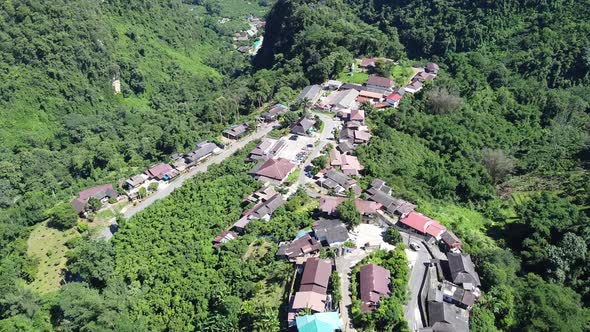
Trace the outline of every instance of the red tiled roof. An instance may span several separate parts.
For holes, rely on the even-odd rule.
[[[261,176],[281,181],[286,178],[295,167],[295,165],[286,159],[282,158],[276,159],[269,159],[257,170],[255,174]]]
[[[404,218],[400,220],[401,223],[420,232],[420,233],[432,235],[434,237],[438,237],[447,229],[437,221],[417,212],[411,212]]]
[[[368,66],[374,67],[376,59],[374,58],[365,58],[361,60],[360,68],[361,67],[370,67]]]
[[[356,207],[359,213],[364,214],[373,214],[377,212],[382,206],[381,204],[376,202],[357,199],[355,202]]]
[[[387,96],[387,100],[400,101],[402,98],[403,97],[399,94],[397,93],[393,93]]]
[[[319,208],[321,211],[326,213],[331,214],[335,213],[336,211],[337,206],[339,205],[347,199],[340,197],[324,196],[320,198],[320,203]]]
[[[373,107],[378,109],[381,108],[389,107],[392,105],[389,105],[389,104],[385,102],[380,102],[382,103],[377,103],[373,105]]]
[[[165,175],[171,175],[168,173],[172,173],[173,169],[169,164],[161,163],[152,167],[147,171],[150,176],[156,178],[160,179],[164,178]]]

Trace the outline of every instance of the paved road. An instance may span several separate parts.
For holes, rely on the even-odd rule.
[[[343,324],[343,332],[353,332],[357,331],[351,326],[349,316],[352,302],[350,289],[351,273],[352,268],[360,261],[367,256],[368,252],[361,249],[355,249],[354,251],[344,256],[337,257],[335,261],[336,265],[336,269],[341,279],[341,294],[342,298],[340,302],[340,311]]]
[[[418,305],[418,297],[422,283],[426,268],[424,263],[430,261],[431,257],[428,252],[420,242],[420,239],[405,232],[400,232],[405,243],[415,242],[420,244],[420,248],[417,252],[417,257],[413,265],[408,286],[410,293],[410,299],[404,310],[404,315],[408,323],[408,325],[411,331],[416,331],[423,327],[421,316]]]
[[[329,115],[322,113],[315,112],[312,114],[319,116],[324,123],[324,130],[320,133],[317,141],[318,143],[309,154],[306,160],[301,166],[301,173],[299,173],[299,177],[294,185],[289,188],[289,193],[297,191],[297,188],[304,186],[308,182],[312,180],[305,175],[304,169],[311,164],[311,161],[320,156],[322,150],[328,143],[337,144],[334,140],[327,139],[334,136],[332,132],[333,129],[342,125],[342,122]]]
[[[143,210],[158,200],[166,197],[171,194],[174,190],[182,185],[184,181],[191,178],[201,172],[206,172],[209,166],[211,165],[220,163],[232,155],[238,150],[244,147],[253,140],[259,139],[268,134],[273,128],[272,128],[275,123],[271,123],[267,124],[264,124],[251,134],[236,142],[234,142],[219,154],[211,157],[199,165],[193,168],[188,172],[181,175],[164,188],[161,189],[136,205],[137,206],[129,206],[123,213],[123,215],[127,220],[137,213]]]
[[[312,160],[320,156],[322,149],[329,143],[335,144],[335,141],[327,139],[333,136],[332,130],[337,127],[341,125],[341,121],[335,120],[332,116],[322,113],[314,112],[313,115],[318,115],[320,119],[324,122],[324,130],[320,133],[317,141],[318,143],[308,155],[308,156],[304,163],[299,166],[302,170],[299,175],[298,179],[289,189],[287,197],[295,193],[299,187],[304,186],[308,182],[312,180],[305,175],[304,168],[310,165]]]

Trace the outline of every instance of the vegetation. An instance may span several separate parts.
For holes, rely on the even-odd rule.
[[[354,201],[351,197],[337,206],[336,211],[340,219],[346,224],[349,229],[351,229],[360,224],[362,220],[362,217],[360,213],[357,209]]]
[[[378,250],[373,252],[356,265],[351,273],[352,277],[351,283],[352,297],[353,302],[351,312],[355,328],[361,328],[368,331],[410,331],[404,318],[404,314],[403,304],[407,302],[408,297],[407,290],[407,286],[409,278],[409,269],[407,265],[407,259],[403,247],[398,247],[391,251]],[[390,287],[391,295],[388,297],[382,297],[376,310],[372,312],[365,313],[361,311],[361,304],[359,292],[359,278],[360,268],[368,264],[375,264],[389,270],[391,274],[391,280]]]
[[[403,243],[403,239],[399,231],[394,227],[388,227],[385,231],[383,236],[383,240],[388,243],[392,245],[396,246]]]

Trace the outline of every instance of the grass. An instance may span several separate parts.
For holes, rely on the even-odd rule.
[[[399,65],[398,66],[394,66],[392,70],[391,77],[394,81],[397,87],[398,86],[403,86],[409,83],[411,78],[413,77],[414,73],[413,69],[409,66]]]
[[[351,75],[350,76],[350,72],[344,72],[340,73],[337,79],[345,83],[363,84],[364,82],[365,84],[368,79],[369,75],[367,73],[363,72],[355,72]]]
[[[268,252],[271,247],[271,243],[263,239],[262,240],[258,240],[251,243],[247,251],[244,255],[244,259],[252,259],[258,261],[264,257]]]
[[[50,293],[59,289],[62,278],[62,271],[65,267],[67,259],[66,254],[69,250],[65,245],[66,242],[77,235],[77,231],[73,229],[69,230],[63,232],[52,228],[47,227],[47,221],[35,226],[27,242],[28,248],[28,255],[38,260],[38,270],[36,279],[28,286],[33,290],[39,293]]]
[[[302,169],[298,168],[290,174],[285,181],[286,184],[292,184],[296,182],[301,171],[301,170]]]

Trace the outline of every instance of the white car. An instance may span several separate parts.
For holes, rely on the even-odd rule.
[[[415,242],[411,242],[409,245],[409,246],[412,250],[416,251],[420,250],[420,246],[419,244]]]

